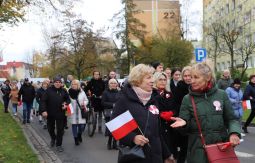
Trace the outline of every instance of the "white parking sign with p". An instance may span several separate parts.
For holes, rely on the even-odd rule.
[[[206,49],[204,48],[196,48],[195,51],[196,58],[196,62],[201,62],[205,60],[206,58]]]

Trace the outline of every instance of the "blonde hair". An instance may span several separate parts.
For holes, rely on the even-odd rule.
[[[192,67],[190,66],[185,66],[182,70],[181,75],[182,81],[183,79],[184,74],[186,71],[190,71],[191,72]]]
[[[81,89],[80,82],[79,80],[75,79],[76,80],[72,80],[71,85],[72,88],[72,84],[77,84],[78,88],[78,90]]]
[[[162,75],[163,76],[167,79],[167,77],[165,73],[161,72],[155,72],[153,75],[153,88],[156,88],[157,90],[157,83]]]
[[[191,71],[191,72],[196,71],[194,72],[199,72],[203,77],[204,79],[209,81],[212,80],[210,81],[215,82],[215,75],[212,67],[211,66],[210,62],[208,61],[203,61],[205,62],[198,63],[192,66]],[[209,79],[211,80],[208,80]]]
[[[137,66],[133,67],[130,73],[128,78],[128,82],[133,86],[139,86],[142,82],[143,78],[147,75],[152,75],[154,73],[155,69],[152,67],[148,65],[142,64],[138,64]]]

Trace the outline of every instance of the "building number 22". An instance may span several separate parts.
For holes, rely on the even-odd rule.
[[[176,14],[172,11],[168,12],[164,12],[164,19],[173,19],[175,15]]]

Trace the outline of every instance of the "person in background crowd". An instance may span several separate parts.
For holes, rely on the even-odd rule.
[[[93,77],[88,83],[86,90],[91,98],[91,104],[94,109],[94,110],[96,113],[96,118],[98,122],[98,132],[101,133],[102,133],[102,124],[103,112],[103,108],[101,102],[102,95],[105,88],[105,85],[103,81],[100,76],[100,72],[98,71],[94,71],[93,73]]]
[[[71,104],[74,110],[74,113],[71,115],[72,131],[75,143],[75,145],[79,145],[82,141],[82,133],[84,132],[85,128],[86,122],[85,118],[82,118],[81,111],[81,109],[86,109],[86,107],[88,103],[88,99],[84,91],[81,89],[79,80],[72,80],[71,84],[71,88],[68,91],[71,100]],[[86,111],[88,110],[83,110]]]
[[[175,95],[174,94],[174,99],[176,106],[176,116],[179,116],[179,113],[182,101],[185,95],[186,95],[189,93],[189,89],[191,82],[191,67],[189,66],[187,66],[183,68],[181,75],[182,80],[179,81],[176,88],[174,89]],[[178,131],[177,134],[176,132],[178,138],[177,141],[179,149],[177,160],[177,163],[185,163],[186,158],[187,154],[188,138],[188,136],[180,134]]]
[[[72,80],[74,79],[72,75],[67,75],[67,78],[65,84],[63,83],[67,89],[70,88]]]
[[[229,70],[224,70],[223,73],[222,78],[218,80],[218,81],[217,85],[219,89],[226,90],[230,85],[231,87],[232,82],[233,84],[233,79],[231,79],[230,72]]]
[[[54,78],[54,84],[53,86],[48,88],[44,94],[43,93],[42,98],[40,102],[41,106],[42,114],[43,117],[47,117],[47,124],[49,135],[50,133],[51,140],[50,145],[51,143],[51,147],[54,147],[56,143],[56,148],[58,152],[63,152],[62,142],[63,138],[64,130],[64,120],[67,107],[70,103],[70,99],[68,94],[66,90],[62,87],[62,84],[61,77],[58,76]],[[55,125],[56,127],[57,133],[55,133]]]
[[[63,77],[61,77],[61,87],[65,89],[67,92],[71,86],[72,85],[68,85],[71,83],[67,83],[67,84],[66,86],[65,81]],[[65,115],[64,124],[64,128],[67,129],[68,129],[68,126],[67,115]],[[72,75],[68,75],[69,81],[70,82],[72,82],[73,78],[73,76]]]
[[[116,79],[112,78],[111,80],[110,78],[107,88],[103,93],[102,98],[102,105],[104,108],[104,114],[106,124],[108,122],[109,122],[111,117],[112,111],[114,107],[117,100],[118,92],[118,81],[117,83]],[[113,149],[117,149],[117,144],[115,138],[114,140],[109,130],[106,128],[105,132],[105,136],[108,136],[108,140],[107,145],[108,150]]]
[[[167,82],[166,89],[169,93],[171,91],[170,87],[171,75],[171,69],[167,67],[164,72],[165,73],[167,77]]]
[[[21,87],[18,94],[18,99],[20,102],[22,98],[23,108],[23,124],[30,123],[30,119],[31,111],[33,103],[33,101],[35,97],[35,90],[34,88],[29,81],[29,79],[27,78],[25,78],[24,83]]]
[[[225,90],[228,96],[231,103],[232,107],[233,110],[237,121],[239,121],[240,125],[240,129],[242,125],[242,122],[243,110],[242,105],[243,93],[241,89],[241,82],[239,78],[235,78],[233,83],[232,83],[230,87],[229,87]],[[241,133],[241,136],[243,136],[245,135]],[[240,140],[243,141],[243,139]]]
[[[40,122],[43,126],[43,129],[47,129],[47,119],[44,117],[42,117],[41,101],[43,95],[46,91],[49,86],[49,82],[51,81],[48,80],[44,80],[42,83],[42,84],[41,88],[37,90],[36,96],[36,100],[39,105],[39,124]]]
[[[9,96],[11,100],[12,104],[12,111],[14,116],[17,116],[17,112],[18,100],[18,92],[19,92],[18,88],[16,84],[12,84],[11,89],[10,95]]]
[[[39,105],[36,99],[37,98],[34,98],[33,102],[33,106],[32,107],[33,111],[31,111],[31,116],[30,114],[31,119],[30,117],[31,121],[33,118],[32,118],[34,115],[38,116],[39,114]],[[40,88],[41,86],[40,82],[38,83],[39,82],[35,83],[31,86],[33,86],[35,90],[35,97],[37,96],[37,92]],[[40,122],[40,118],[39,116],[39,120]]]
[[[111,79],[115,79],[118,83],[118,80],[116,78],[116,73],[114,71],[110,71],[108,77],[106,81],[105,79],[105,88],[108,88],[109,84],[109,80]],[[119,85],[118,86],[119,88]]]
[[[121,91],[120,96],[113,110],[112,119],[127,111],[129,111],[140,128],[143,134],[137,129],[133,131],[120,140],[120,145],[132,147],[136,145],[141,146],[143,150],[145,155],[145,159],[139,160],[135,160],[129,163],[163,163],[164,160],[167,163],[173,163],[173,156],[171,156],[171,153],[167,148],[163,138],[161,136],[159,126],[159,111],[157,107],[157,103],[152,96],[153,78],[154,69],[148,65],[140,64],[134,67],[133,67],[129,75],[128,82],[129,82]]]
[[[181,79],[181,69],[179,68],[173,68],[171,72],[172,80],[171,78],[170,85],[170,89],[173,94],[174,96],[175,94],[175,88],[176,88],[178,83]]]
[[[2,86],[1,89],[3,95],[4,107],[4,112],[7,113],[9,112],[8,109],[10,97],[9,98],[11,90],[10,85],[10,81],[7,79]]]
[[[155,72],[163,72],[163,64],[158,61],[154,61],[156,62],[152,62],[151,65],[155,70]]]
[[[246,86],[243,97],[243,100],[250,100],[251,106],[251,110],[250,114],[248,118],[244,124],[242,128],[245,133],[249,133],[248,132],[247,126],[248,127],[255,116],[255,75],[251,75],[249,79],[249,84]]]
[[[176,160],[177,156],[177,148],[176,139],[177,141],[176,134],[176,130],[170,127],[171,121],[171,117],[175,115],[176,111],[176,106],[174,100],[173,94],[172,93],[167,91],[166,89],[167,81],[167,77],[165,73],[159,72],[155,72],[153,76],[154,83],[153,86],[153,96],[157,102],[158,103],[160,118],[160,132],[167,146],[167,147],[173,155]]]
[[[188,142],[187,163],[209,163],[203,146],[201,142],[197,125],[191,100],[193,99],[197,109],[197,113],[203,134],[206,144],[211,144],[223,142],[230,142],[234,146],[240,144],[240,127],[238,122],[236,119],[226,92],[217,88],[214,75],[213,70],[207,62],[198,63],[192,66],[191,73],[191,86],[189,94],[184,97],[182,103],[180,110],[179,117],[171,117],[175,122],[171,126],[175,128],[180,127],[188,134]]]

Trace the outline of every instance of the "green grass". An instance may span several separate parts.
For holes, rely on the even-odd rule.
[[[248,118],[250,114],[250,111],[252,110],[246,110],[245,112],[244,110],[243,121],[245,122]],[[255,125],[255,118],[254,118],[251,123],[254,123]]]
[[[12,118],[10,114],[3,113],[3,106],[1,102],[0,105],[0,163],[39,163],[39,161],[36,155],[32,150],[30,146],[27,143],[27,141],[24,135],[22,130],[15,120]]]

